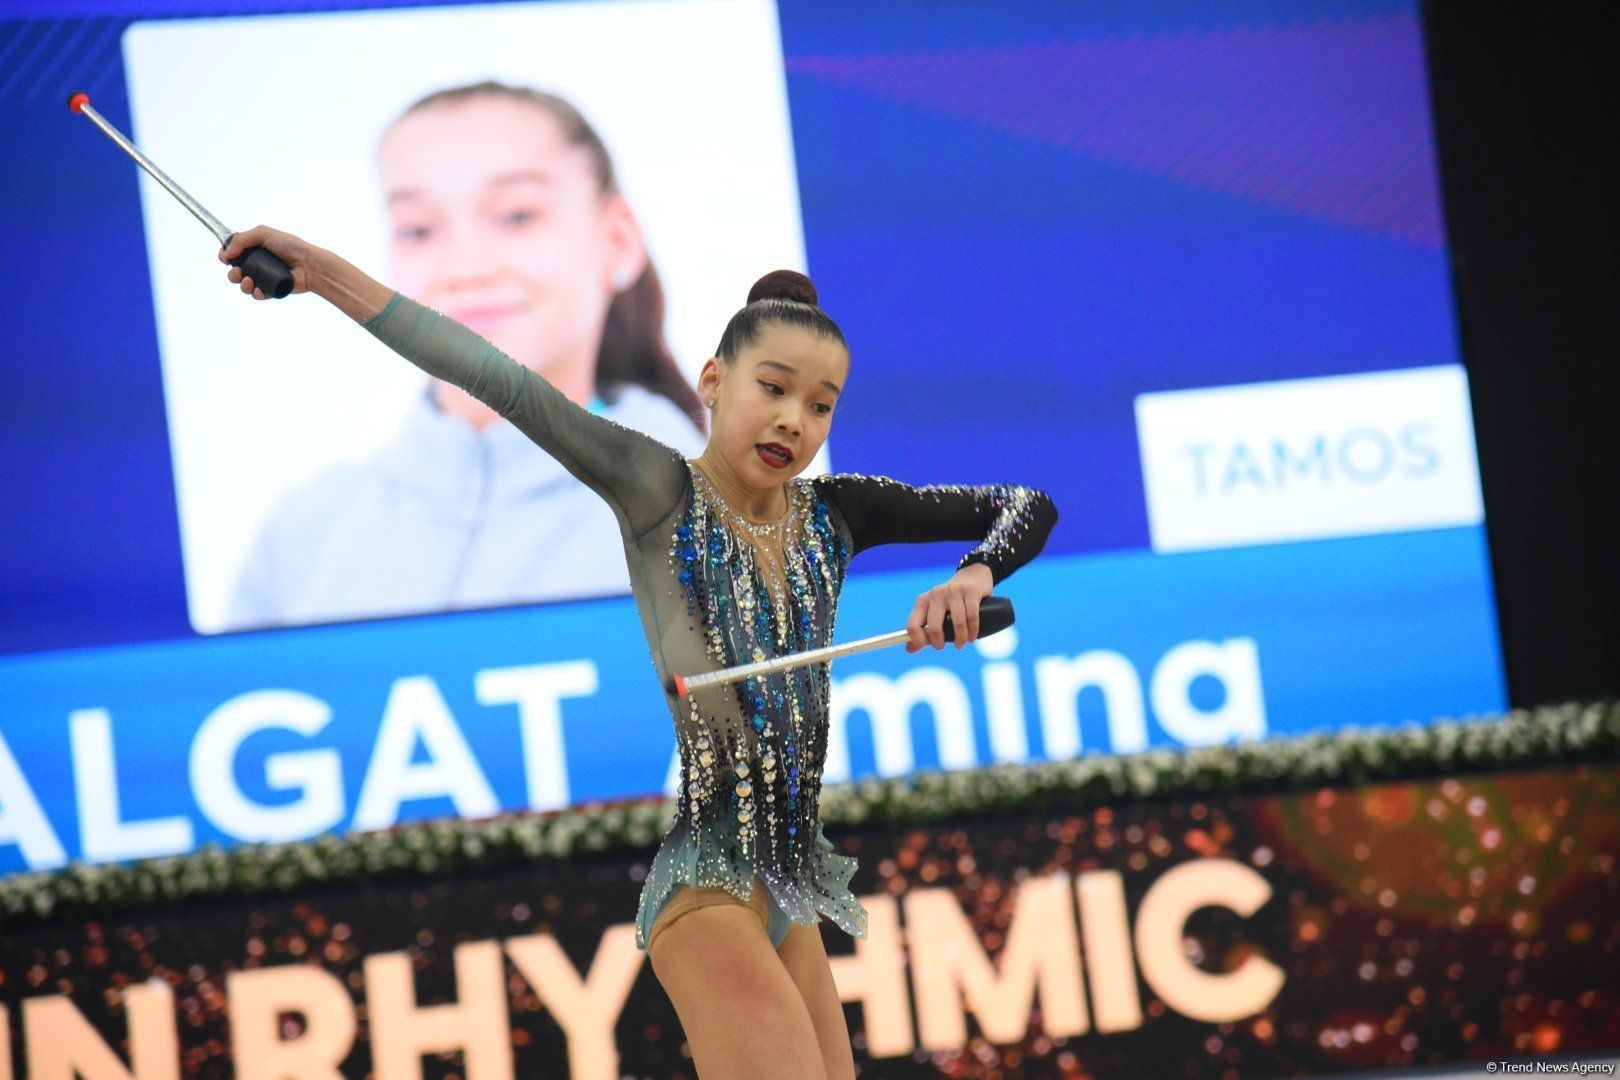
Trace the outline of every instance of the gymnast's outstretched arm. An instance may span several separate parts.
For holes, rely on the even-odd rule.
[[[294,292],[314,292],[360,323],[366,330],[430,375],[460,386],[510,421],[609,504],[622,523],[636,536],[664,518],[682,493],[688,474],[679,452],[653,438],[584,409],[535,372],[518,363],[471,329],[396,292],[333,253],[285,232],[258,226],[234,235],[219,256],[225,262],[251,246],[263,246],[286,261],[294,277]],[[265,295],[235,267],[227,276],[257,300]]]

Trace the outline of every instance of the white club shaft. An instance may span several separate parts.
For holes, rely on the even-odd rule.
[[[903,629],[841,644],[827,646],[687,677],[682,680],[688,692],[710,686],[816,663],[838,657],[900,643],[908,638],[908,630]]]
[[[219,242],[224,246],[233,232],[210,213],[152,162],[146,155],[86,102],[79,105],[79,111],[89,118],[130,156],[151,176],[214,233]]]

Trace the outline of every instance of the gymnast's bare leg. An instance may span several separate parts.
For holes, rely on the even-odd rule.
[[[830,1074],[823,1069],[820,1036],[804,997],[784,961],[772,947],[757,912],[740,905],[716,904],[688,912],[660,932],[647,951],[655,973],[674,1005],[692,1051],[694,1063],[701,1080],[822,1080]],[[819,928],[798,928],[819,935]]]
[[[852,1080],[855,1075],[851,1041],[842,1005],[824,947],[821,926],[806,926],[794,924],[776,952],[796,986],[809,1012],[820,1049],[821,1060],[828,1080]]]

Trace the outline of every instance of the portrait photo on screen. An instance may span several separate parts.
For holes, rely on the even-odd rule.
[[[134,136],[145,151],[234,229],[267,223],[337,253],[406,296],[465,324],[588,409],[696,457],[707,442],[706,416],[692,384],[752,282],[770,268],[806,269],[777,10],[767,0],[615,1],[151,22],[132,25],[124,40]],[[199,633],[297,626],[630,593],[619,528],[608,504],[488,407],[457,387],[430,378],[329,306],[305,295],[258,303],[239,294],[195,220],[156,185],[143,181],[142,192],[191,622]],[[279,81],[272,105],[239,73],[242,56],[269,57],[299,77]],[[807,472],[826,471],[826,448]]]

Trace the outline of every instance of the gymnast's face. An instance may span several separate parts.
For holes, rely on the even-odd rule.
[[[647,261],[639,229],[622,196],[605,193],[587,150],[568,142],[560,122],[543,105],[490,95],[433,105],[403,117],[386,132],[379,145],[378,168],[390,225],[389,260],[392,279],[403,293],[473,328],[520,362],[556,382],[579,384],[581,368],[593,376],[606,311],[617,288],[639,277]]]
[[[754,343],[740,350],[732,365],[714,358],[706,362],[698,383],[701,396],[716,399],[710,442],[726,459],[740,481],[758,490],[768,490],[801,473],[821,448],[830,431],[834,410],[848,376],[850,357],[840,342],[798,326],[766,321]],[[776,443],[792,453],[791,461],[782,467],[759,448],[766,443]]]

